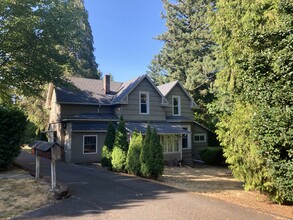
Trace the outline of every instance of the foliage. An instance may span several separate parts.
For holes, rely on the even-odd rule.
[[[14,108],[8,108],[0,107],[0,168],[4,168],[10,165],[14,158],[18,156],[20,152],[20,147],[24,132],[26,124],[26,117],[24,113],[18,109]]]
[[[124,150],[117,146],[114,146],[114,148],[112,154],[112,162],[111,160],[112,165],[115,170],[123,172],[125,170],[126,162],[127,152],[124,151]]]
[[[218,132],[221,143],[224,147],[225,154],[235,176],[245,181],[245,189],[259,189],[269,193],[273,201],[280,203],[293,202],[293,194],[292,190],[293,180],[292,176],[293,146],[293,134],[292,129],[293,113],[293,96],[292,92],[293,82],[292,78],[293,66],[293,52],[292,48],[293,38],[292,32],[293,28],[293,5],[290,1],[274,0],[266,0],[255,2],[247,0],[243,1],[235,0],[230,1],[218,0],[217,7],[212,27],[216,41],[220,49],[217,55],[223,67],[217,76],[215,87],[217,99],[212,105],[213,111],[219,115]]]
[[[206,105],[213,99],[213,95],[210,91],[210,86],[214,80],[218,65],[215,59],[214,52],[215,44],[213,41],[210,27],[208,21],[208,13],[209,9],[214,7],[215,0],[192,0],[182,1],[178,0],[174,1],[163,0],[164,6],[166,12],[163,16],[166,22],[167,31],[156,38],[164,42],[163,47],[158,55],[154,56],[147,72],[156,83],[160,84],[172,81],[179,80],[190,93],[194,99],[201,108],[195,116],[195,120],[210,127],[214,126],[215,120],[212,115],[207,112]]]
[[[135,130],[134,133],[133,133],[130,141],[128,153],[127,152],[126,168],[129,173],[136,175],[140,175],[140,166],[141,168],[140,160],[140,156],[142,147],[143,139],[141,134],[138,134]]]
[[[126,163],[126,160],[128,148],[127,136],[126,132],[125,123],[123,118],[121,115],[119,122],[115,138],[114,147],[112,154],[112,164],[114,169],[117,169],[121,171],[124,171]]]
[[[142,147],[140,157],[141,168],[141,172],[142,176],[146,177],[150,177],[151,173],[150,168],[151,170],[150,166],[152,158],[151,157],[151,151],[150,147],[151,139],[151,128],[149,124],[147,126],[146,134],[144,138]]]
[[[114,125],[112,121],[110,121],[108,126],[107,131],[106,137],[104,143],[104,145],[108,147],[109,151],[112,151],[113,149],[113,147],[115,140],[116,131]]]
[[[36,94],[42,90],[44,84],[51,82],[58,85],[65,83],[64,72],[77,72],[81,71],[91,75],[96,75],[97,71],[97,65],[94,60],[93,54],[92,39],[88,25],[83,21],[88,17],[79,0],[56,0],[58,1],[48,0],[44,1],[36,0],[15,1],[3,0],[0,4],[0,27],[1,31],[0,40],[0,64],[1,68],[0,97],[2,101],[6,100],[11,98],[11,94],[19,94],[27,95]],[[89,52],[84,50],[89,48]]]
[[[151,177],[155,179],[156,179],[161,175],[163,174],[164,166],[163,148],[160,142],[159,136],[158,136],[155,128],[153,128],[151,134],[150,148],[151,154],[151,163],[152,161],[151,168]]]
[[[124,116],[121,116],[119,122],[115,138],[114,147],[117,146],[126,152],[128,151],[127,132],[126,134],[126,132],[125,123],[123,117]]]
[[[224,164],[223,150],[222,147],[207,147],[204,149],[199,151],[200,156],[205,163],[212,165],[220,165]]]
[[[140,157],[141,168],[141,172],[142,176],[149,178],[157,179],[159,175],[162,175],[164,167],[163,149],[160,143],[159,136],[158,136],[155,128],[151,129],[150,125],[148,124],[145,138],[143,142],[142,149]]]
[[[108,146],[104,145],[106,146],[103,146],[102,150],[102,154],[101,165],[104,167],[109,167],[110,170],[112,167],[112,162],[111,164],[112,158],[112,150],[109,150]]]
[[[111,162],[112,158],[112,154],[113,146],[115,141],[115,137],[116,133],[114,125],[112,121],[110,121],[108,126],[107,131],[106,137],[104,142],[104,146],[102,150],[102,157],[101,162],[102,166],[105,166],[111,168],[112,166]]]

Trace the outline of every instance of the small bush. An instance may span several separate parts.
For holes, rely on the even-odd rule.
[[[219,165],[224,164],[225,158],[224,160],[222,147],[207,147],[199,152],[200,155],[203,161],[208,164],[213,165]]]
[[[23,138],[27,120],[25,114],[21,111],[17,109],[11,109],[0,107],[0,168],[5,168],[10,165],[14,158],[18,156],[20,152],[21,141]]]
[[[107,148],[109,147],[105,146],[102,149],[102,154],[101,165],[104,167],[109,167],[111,170],[112,164],[111,165],[112,156],[112,152]]]
[[[117,170],[115,171],[119,171],[121,172],[125,170],[126,160],[126,156],[127,158],[126,152],[124,151],[120,148],[115,146],[112,153],[112,163],[113,169]]]
[[[143,139],[141,134],[139,134],[135,131],[132,135],[129,146],[126,163],[126,170],[130,173],[136,175],[140,175],[140,165],[141,167],[140,160],[140,156],[142,145],[142,143]]]

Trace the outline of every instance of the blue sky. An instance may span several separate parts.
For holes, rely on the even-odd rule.
[[[161,0],[128,0],[124,1],[118,0],[85,0],[85,7],[89,14],[89,21],[91,26],[94,39],[94,43],[96,60],[99,65],[99,69],[105,74],[110,72],[114,77],[114,81],[126,81],[140,75],[146,73],[147,67],[150,63],[154,55],[157,54],[162,46],[162,42],[152,39],[167,30],[164,25],[165,21],[161,19],[161,14],[163,7]]]

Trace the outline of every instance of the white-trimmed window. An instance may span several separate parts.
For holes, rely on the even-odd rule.
[[[195,143],[206,142],[206,134],[202,133],[203,134],[194,134],[194,141]]]
[[[180,96],[172,96],[172,103],[173,115],[176,116],[180,116],[181,114],[181,101]]]
[[[141,91],[139,93],[139,113],[142,114],[149,114],[149,92]]]
[[[178,135],[160,135],[160,142],[163,148],[163,152],[166,153],[172,153],[179,152],[179,139]]]
[[[97,153],[97,135],[84,135],[83,138],[83,153],[86,154],[92,154]]]

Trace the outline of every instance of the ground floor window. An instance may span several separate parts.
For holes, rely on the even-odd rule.
[[[83,138],[83,153],[86,154],[97,153],[97,135],[84,135]]]
[[[206,142],[206,134],[195,134],[194,137],[194,142]]]
[[[179,152],[179,135],[160,135],[160,142],[163,147],[163,152],[166,153]]]

